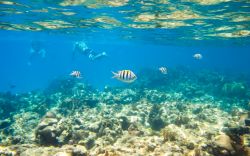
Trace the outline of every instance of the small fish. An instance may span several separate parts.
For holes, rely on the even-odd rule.
[[[72,71],[70,75],[71,76],[77,78],[83,78],[81,76],[81,72],[79,71]]]
[[[194,58],[198,60],[202,59],[203,56],[201,54],[197,53],[193,55]]]
[[[137,78],[135,74],[130,70],[123,70],[119,71],[117,73],[113,72],[111,72],[115,75],[111,78],[115,78],[123,82],[130,83],[134,82]]]
[[[160,67],[159,70],[162,74],[166,75],[167,73],[167,68],[165,67]]]

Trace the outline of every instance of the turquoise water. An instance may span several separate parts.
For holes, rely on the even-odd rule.
[[[249,45],[242,45],[238,43],[230,43],[239,39],[224,40],[212,41],[208,40],[202,41],[180,41],[176,40],[176,44],[171,41],[164,41],[167,43],[158,43],[134,39],[129,40],[119,39],[121,40],[108,39],[106,40],[95,35],[100,35],[93,32],[93,39],[85,39],[84,42],[91,48],[98,52],[105,51],[108,56],[99,60],[91,61],[86,55],[78,54],[73,59],[73,46],[75,41],[82,41],[84,37],[84,33],[79,33],[79,35],[70,35],[42,32],[35,32],[33,33],[24,31],[18,32],[1,30],[1,45],[2,49],[1,66],[2,66],[1,73],[2,77],[0,82],[2,91],[8,91],[11,85],[17,86],[11,90],[14,92],[23,92],[38,89],[43,89],[54,79],[60,77],[70,77],[69,75],[72,70],[77,70],[82,71],[83,79],[79,81],[86,81],[99,89],[103,89],[107,85],[113,85],[115,86],[123,84],[118,81],[113,80],[111,71],[115,71],[125,69],[129,69],[138,72],[142,69],[149,68],[156,70],[161,66],[165,66],[169,68],[174,68],[180,66],[184,66],[191,69],[203,70],[206,69],[229,73],[230,74],[249,74]],[[39,54],[35,56],[30,60],[30,55],[31,43],[34,41],[40,41],[42,48],[46,49],[46,57],[42,58]],[[201,60],[197,60],[192,57],[196,53],[200,53],[204,56]],[[110,36],[117,37],[116,33],[110,32]],[[248,38],[244,38],[243,44],[248,41]],[[29,61],[32,63],[29,65]]]
[[[250,3],[246,1],[222,0],[150,0],[146,1],[118,0],[105,1],[101,0],[17,0],[15,1],[0,1],[0,125],[0,155],[103,155],[107,156],[146,155],[166,156],[171,155],[200,156],[249,155],[250,110],[250,28]],[[127,73],[116,77],[111,72]],[[78,71],[81,75],[73,75],[74,71]],[[166,72],[160,70],[161,66]],[[195,57],[198,53],[201,57]],[[131,73],[135,74],[134,78]]]

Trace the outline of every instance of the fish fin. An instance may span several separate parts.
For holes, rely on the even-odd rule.
[[[113,75],[112,79],[113,78],[114,78],[118,77],[118,73],[116,73],[112,71],[111,71]]]

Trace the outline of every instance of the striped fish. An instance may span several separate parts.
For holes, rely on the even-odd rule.
[[[117,73],[113,72],[111,72],[115,75],[111,78],[115,78],[123,82],[130,83],[134,82],[137,78],[135,74],[130,70],[123,70],[119,71]]]
[[[70,74],[70,76],[77,78],[83,78],[81,76],[81,72],[79,71],[72,71]]]
[[[167,68],[165,67],[160,67],[159,70],[161,73],[165,75],[166,73],[167,75]]]

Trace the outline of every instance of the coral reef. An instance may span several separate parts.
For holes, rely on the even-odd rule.
[[[69,156],[74,155],[102,156],[123,155],[173,155],[196,156],[222,156],[239,155],[246,156],[249,154],[250,114],[247,106],[249,102],[245,93],[249,92],[247,84],[238,80],[228,79],[214,73],[203,72],[196,75],[185,69],[179,69],[179,73],[173,69],[173,73],[166,76],[159,75],[154,72],[150,73],[154,75],[152,82],[149,77],[145,77],[129,87],[107,87],[102,91],[98,91],[83,83],[63,79],[62,81],[54,82],[47,90],[27,93],[17,95],[5,94],[0,95],[0,107],[3,115],[0,120],[0,155],[20,155],[24,156],[37,155]],[[151,85],[155,82],[164,79],[159,84]],[[9,108],[3,108],[7,103],[11,104]],[[224,90],[222,94],[217,93]],[[241,88],[244,83],[244,89]]]

